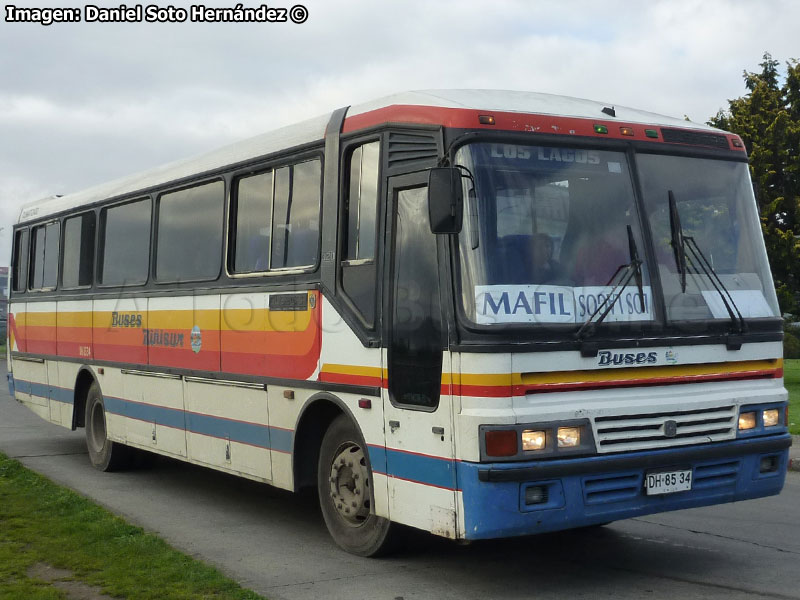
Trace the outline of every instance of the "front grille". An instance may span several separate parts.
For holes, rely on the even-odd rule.
[[[632,499],[639,495],[642,488],[642,476],[640,472],[630,472],[628,473],[617,473],[608,475],[592,476],[586,477],[583,482],[584,501],[586,505],[597,504],[604,504]]]
[[[735,437],[736,411],[734,406],[725,406],[706,409],[601,417],[595,419],[598,448],[599,452],[616,452],[670,447],[726,440]]]

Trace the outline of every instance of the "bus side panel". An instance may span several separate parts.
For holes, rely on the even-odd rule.
[[[319,292],[303,290],[287,294],[238,294],[222,297],[222,368],[223,372],[304,380],[314,376],[318,367],[321,339]]]
[[[188,455],[190,460],[236,474],[245,474],[258,479],[268,481],[272,479],[272,470],[270,456],[271,438],[269,424],[267,394],[265,389],[248,388],[232,385],[187,381],[185,385],[186,395],[186,434]]]
[[[127,443],[146,449],[155,449],[162,453],[183,458],[187,456],[186,447],[183,380],[179,377],[160,377],[147,374],[129,373],[122,373],[122,394],[110,393],[103,388],[107,412],[115,413],[122,421],[124,429],[124,438]]]
[[[54,356],[57,352],[56,341],[56,314],[57,306],[56,302],[27,302],[27,312],[25,332],[28,353]]]
[[[147,298],[118,298],[116,299],[97,299],[93,301],[93,328],[94,358],[97,360],[119,362],[133,366],[147,365],[147,346],[145,337],[148,328],[147,319]]]
[[[93,344],[92,337],[93,333],[92,300],[79,300],[77,301],[59,301],[57,311],[57,325],[56,344],[57,354],[62,357],[79,358],[88,362],[93,358]]]

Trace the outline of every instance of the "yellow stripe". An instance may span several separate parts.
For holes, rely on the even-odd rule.
[[[59,327],[86,327],[91,328],[93,321],[93,315],[91,311],[86,312],[61,312],[57,313],[57,322]]]
[[[755,371],[772,370],[782,367],[782,359],[771,359],[767,360],[745,361],[721,363],[624,368],[584,371],[566,371],[543,373],[525,373],[521,375],[521,383],[525,385],[534,385],[587,382],[624,381],[659,378],[673,378]]]
[[[383,370],[379,367],[370,367],[351,365],[325,363],[321,370],[324,373],[344,375],[365,376],[379,378],[383,375],[386,376],[386,370]]]
[[[37,313],[31,312],[33,313],[23,313],[27,316],[24,320],[26,326],[37,326],[56,327],[56,312],[45,312]]]

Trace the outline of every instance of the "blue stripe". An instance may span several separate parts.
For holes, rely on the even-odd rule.
[[[270,445],[270,430],[268,426],[254,423],[248,423],[220,418],[213,416],[186,412],[186,429],[191,432],[220,438],[269,449]]]
[[[67,404],[73,404],[74,400],[74,395],[72,390],[46,384],[19,379],[14,379],[10,375],[9,387],[13,397],[14,391],[18,391],[22,393]]]
[[[448,489],[457,489],[455,460],[410,453],[376,446],[369,446],[370,459],[373,470],[383,472],[389,476]],[[380,467],[385,465],[385,469]]]
[[[179,429],[184,429],[184,418],[182,410],[132,402],[124,399],[108,396],[104,396],[104,402],[107,411],[111,413],[126,417]]]
[[[286,453],[292,453],[293,441],[294,432],[286,429],[270,428],[272,449]]]
[[[13,374],[9,373],[7,373],[7,382],[9,391],[9,395],[13,398],[15,397],[15,383],[14,379]]]

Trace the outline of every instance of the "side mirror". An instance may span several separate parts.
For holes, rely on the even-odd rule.
[[[435,234],[446,234],[459,233],[462,227],[463,205],[463,194],[460,169],[451,167],[433,168],[429,171],[428,192],[428,200],[429,216],[431,231]]]

